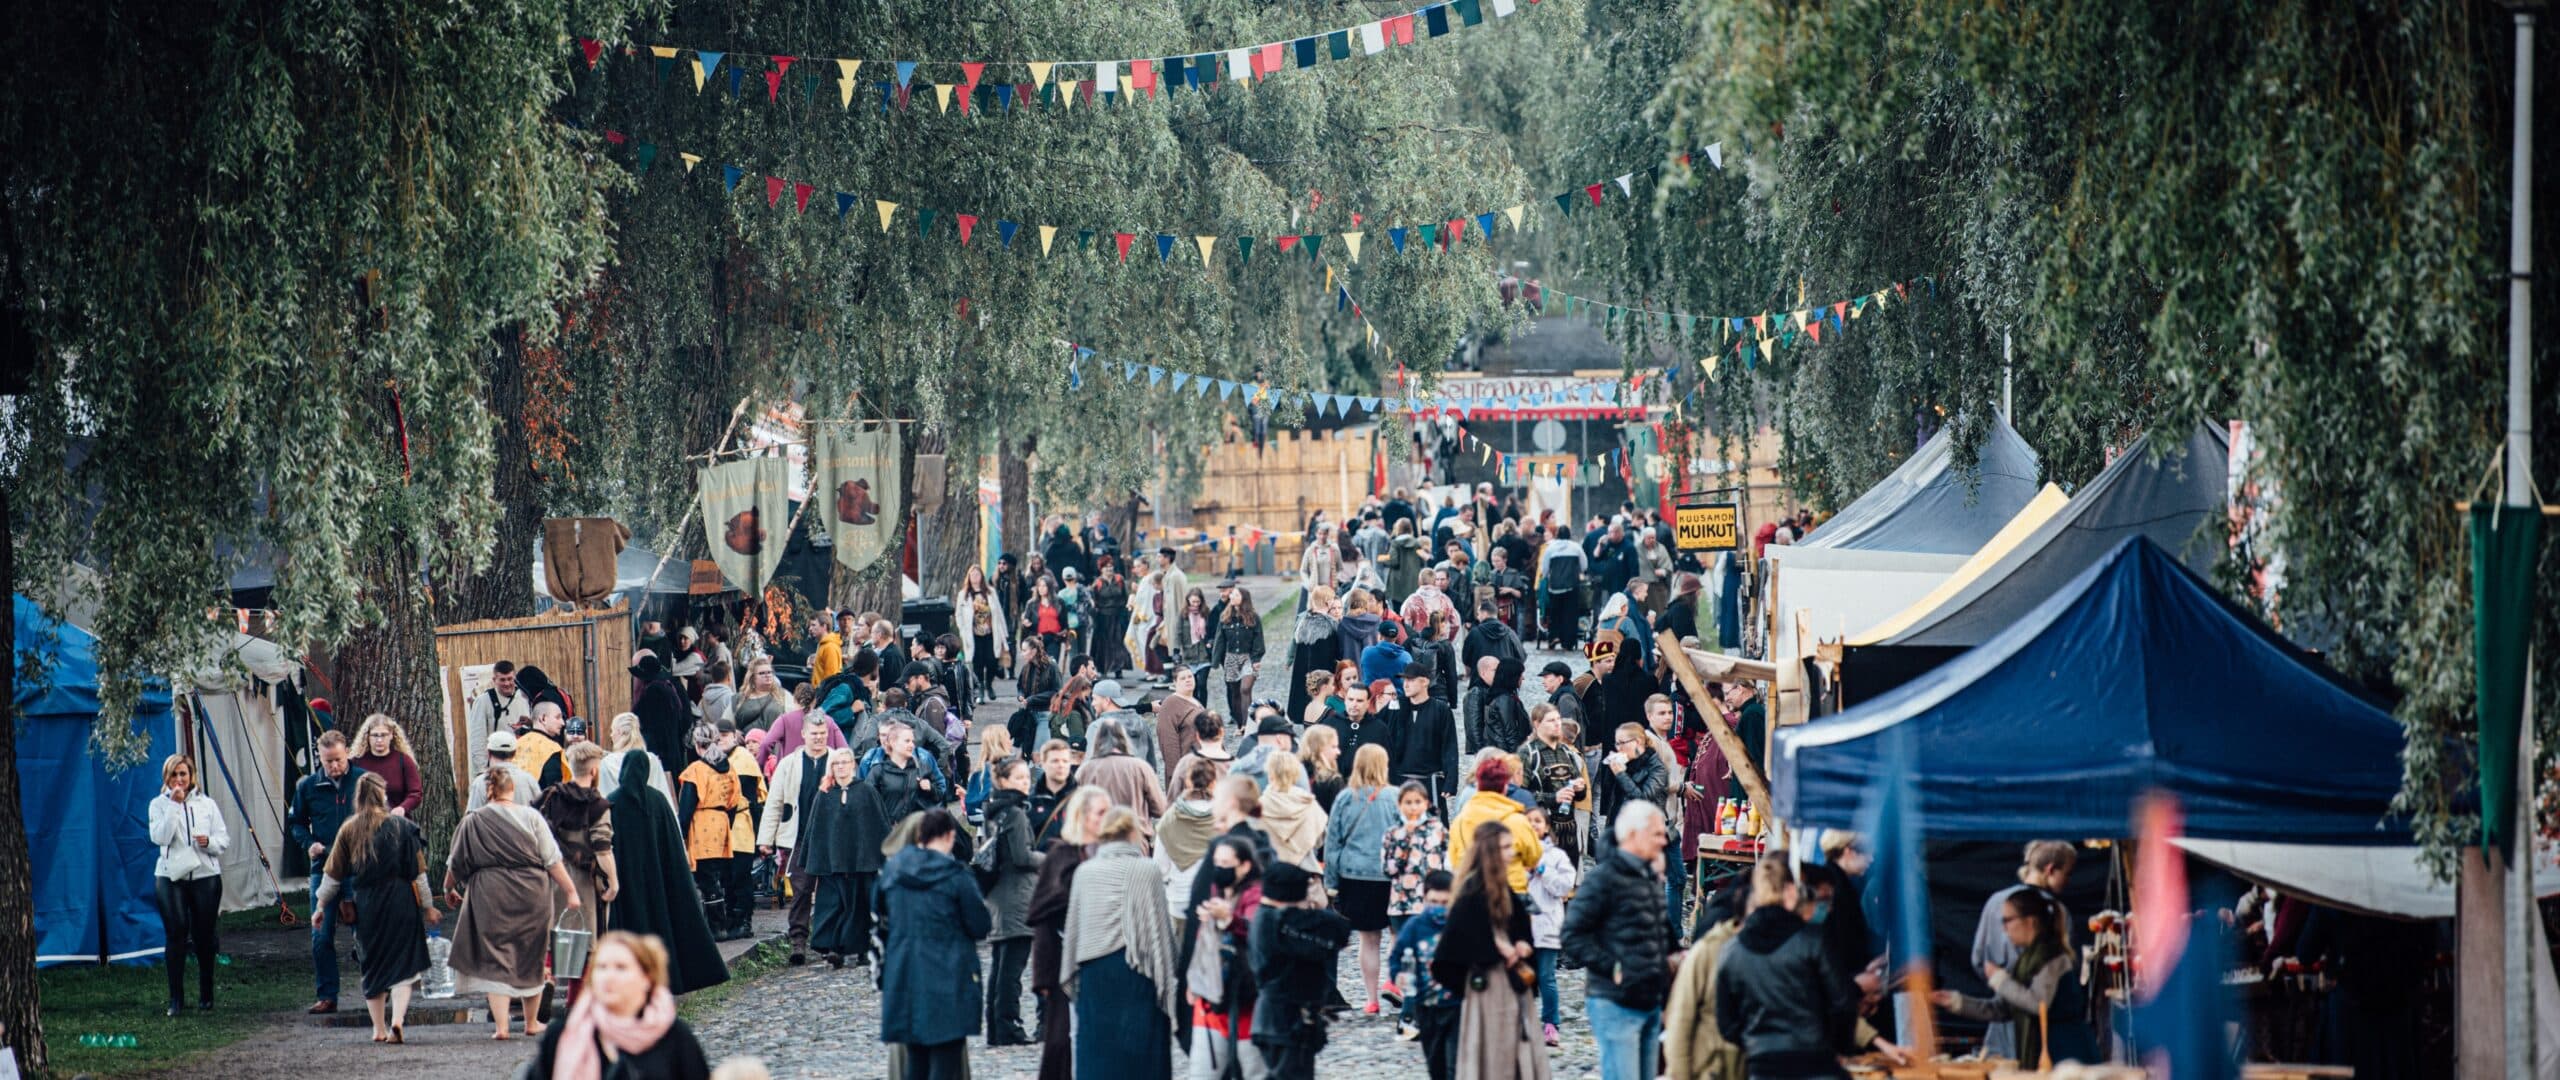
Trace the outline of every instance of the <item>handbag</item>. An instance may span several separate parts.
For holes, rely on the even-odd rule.
[[[1199,922],[1190,964],[1185,974],[1185,984],[1190,993],[1212,1006],[1222,1005],[1225,987],[1223,959],[1221,953],[1224,935],[1206,918]]]

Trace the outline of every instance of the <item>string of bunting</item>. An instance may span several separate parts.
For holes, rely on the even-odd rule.
[[[1722,352],[1739,354],[1749,368],[1761,360],[1773,359],[1776,348],[1818,344],[1844,335],[1847,322],[1859,319],[1868,310],[1911,301],[1913,286],[1919,286],[1926,296],[1934,297],[1939,283],[1934,275],[1921,275],[1832,301],[1786,310],[1765,310],[1751,315],[1701,315],[1619,304],[1539,285],[1539,304],[1569,317],[1578,316],[1605,329],[1650,322],[1666,333],[1675,329],[1694,340],[1702,322],[1717,339],[1717,351],[1699,360],[1708,378],[1717,376]]]
[[[1258,245],[1287,255],[1302,246],[1310,259],[1318,261],[1328,237],[1335,238],[1352,263],[1359,262],[1368,238],[1382,232],[1396,255],[1447,252],[1463,240],[1472,226],[1480,242],[1490,240],[1503,222],[1519,233],[1530,204],[1522,203],[1491,210],[1476,210],[1428,224],[1261,236],[1076,228],[992,218],[1000,251],[1010,251],[1026,227],[1038,238],[1040,255],[1052,255],[1057,238],[1070,235],[1081,250],[1089,250],[1097,238],[1109,243],[1124,264],[1142,237],[1150,239],[1161,263],[1169,262],[1177,250],[1198,253],[1204,270],[1214,264],[1221,241],[1247,266]],[[968,248],[986,215],[954,212],[862,195],[724,162],[715,174],[729,197],[751,177],[760,178],[768,208],[777,210],[787,196],[795,214],[805,215],[813,202],[833,208],[839,221],[866,204],[873,212],[883,235],[892,232],[901,218],[912,221],[920,239],[947,232]],[[1568,217],[1578,205],[1601,206],[1614,183],[1621,199],[1631,198],[1636,178],[1655,173],[1659,165],[1554,196],[1551,200]],[[645,176],[663,155],[659,144],[608,128],[601,133],[611,146],[629,148],[633,170]],[[681,149],[675,155],[690,176],[710,159]],[[1722,168],[1719,143],[1703,151]],[[1355,211],[1349,215],[1353,226],[1366,226],[1366,216]]]
[[[907,109],[920,68],[957,76],[953,81],[926,80],[946,115],[956,102],[962,114],[1051,106],[1062,113],[1074,107],[1138,102],[1182,90],[1208,92],[1223,84],[1249,85],[1287,72],[1369,57],[1485,23],[1487,14],[1502,20],[1517,13],[1519,0],[1448,0],[1396,15],[1290,39],[1162,57],[1099,60],[874,60],[709,50],[684,46],[627,44],[611,45],[597,38],[578,37],[575,44],[587,68],[594,69],[608,53],[653,64],[656,78],[662,82],[682,59],[698,94],[724,80],[732,97],[748,97],[750,74],[764,86],[769,104],[780,105],[787,81],[803,104],[818,103],[826,66],[833,64],[839,109],[849,110],[857,93],[877,93],[881,112]],[[1022,80],[987,82],[987,68],[1008,74],[1019,70]],[[864,81],[864,67],[892,75],[888,81]]]

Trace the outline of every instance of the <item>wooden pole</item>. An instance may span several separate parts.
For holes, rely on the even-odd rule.
[[[1775,809],[1763,777],[1739,737],[1724,720],[1720,704],[1710,699],[1680,640],[1672,630],[1658,632],[1656,643],[1694,705],[1705,720],[1709,730],[1746,793],[1760,809],[1765,820],[1776,821]]]

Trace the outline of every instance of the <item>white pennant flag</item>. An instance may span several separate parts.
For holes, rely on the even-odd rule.
[[[1111,61],[1095,62],[1094,68],[1095,72],[1094,81],[1097,93],[1116,90],[1120,86],[1119,69],[1119,62]]]
[[[1227,80],[1235,82],[1250,82],[1252,75],[1249,49],[1238,48],[1227,51]]]
[[[1721,151],[1721,143],[1710,143],[1704,150],[1712,164],[1717,170],[1722,170]]]
[[[1371,22],[1360,27],[1361,38],[1365,54],[1372,55],[1382,52],[1387,46],[1383,26],[1381,22]]]
[[[1516,12],[1516,0],[1492,0],[1492,9],[1496,17],[1508,17]]]
[[[1631,183],[1633,173],[1621,175],[1615,178],[1615,182],[1620,188],[1623,194],[1632,196]]]

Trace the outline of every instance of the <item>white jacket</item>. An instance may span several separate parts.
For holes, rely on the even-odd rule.
[[[224,818],[212,799],[200,789],[193,791],[183,804],[171,801],[164,790],[149,803],[148,834],[161,851],[154,865],[154,877],[178,881],[221,876],[220,860],[229,843]],[[208,838],[206,846],[200,850],[192,839],[200,833]]]
[[[804,749],[780,757],[773,768],[755,841],[759,847],[795,848],[798,829],[809,808],[798,804],[799,792],[806,768],[810,767],[811,757]],[[815,758],[815,767],[824,768],[830,756],[823,754]],[[785,806],[792,808],[787,816],[782,811]]]
[[[1567,903],[1578,885],[1578,874],[1572,858],[1562,846],[1549,845],[1530,879],[1529,893],[1533,906],[1531,919],[1533,948],[1556,949],[1561,947],[1561,924]]]

